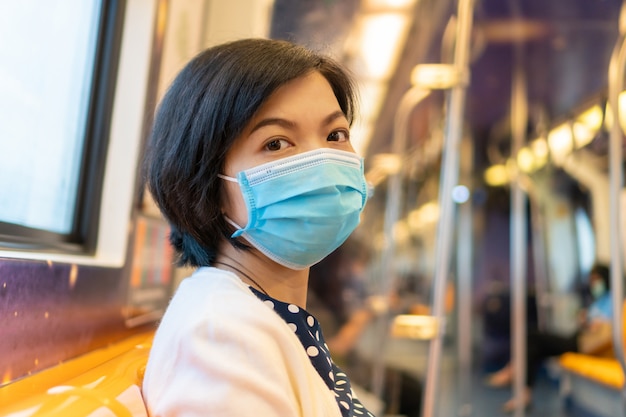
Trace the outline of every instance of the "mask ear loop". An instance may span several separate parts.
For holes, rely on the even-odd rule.
[[[227,223],[228,223],[236,229],[234,233],[231,235],[231,239],[236,238],[242,235],[244,231],[243,228],[236,223],[225,214],[227,213],[222,212],[222,214]],[[217,174],[218,178],[220,178],[230,182],[233,182],[239,184],[238,180],[235,178],[221,174]]]
[[[218,177],[225,180],[236,183],[239,183],[237,179],[232,177],[221,174],[217,174]]]
[[[231,219],[224,213],[223,214],[224,218],[227,223],[236,228],[235,232],[231,235],[231,238],[236,238],[242,235],[244,231],[243,228],[236,223]]]

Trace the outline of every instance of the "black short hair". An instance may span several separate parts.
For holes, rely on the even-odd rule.
[[[356,92],[353,81],[345,69],[332,59],[287,41],[263,39],[244,39],[216,46],[203,51],[189,62],[176,77],[159,105],[148,144],[144,164],[144,175],[147,186],[156,203],[171,226],[170,241],[178,253],[178,265],[207,266],[213,262],[221,239],[229,239],[235,247],[246,248],[242,244],[230,238],[232,227],[225,222],[221,212],[222,181],[217,175],[222,172],[226,154],[235,140],[262,105],[274,91],[290,81],[316,71],[323,75],[329,83],[347,120],[352,124],[356,109]]]

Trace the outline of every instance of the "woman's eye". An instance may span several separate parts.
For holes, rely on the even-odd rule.
[[[278,151],[288,146],[290,144],[284,139],[274,139],[265,144],[265,149],[269,151]]]
[[[339,130],[337,131],[331,132],[327,138],[328,141],[344,142],[349,140],[349,132],[344,130]]]

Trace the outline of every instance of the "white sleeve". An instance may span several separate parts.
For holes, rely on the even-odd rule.
[[[334,410],[329,411],[328,401],[320,401],[320,390],[324,390],[323,394],[331,396],[320,377],[311,373],[312,367],[301,346],[293,345],[298,340],[285,332],[285,326],[274,313],[261,304],[260,309],[254,307],[225,316],[209,317],[190,328],[176,332],[175,340],[168,340],[169,352],[160,353],[170,355],[164,374],[158,376],[160,386],[148,400],[148,408],[152,417],[192,417],[207,416],[232,417],[259,416],[268,417],[336,415],[338,410],[333,396]],[[158,375],[158,366],[150,371]]]

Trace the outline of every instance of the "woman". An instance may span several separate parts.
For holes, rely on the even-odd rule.
[[[367,195],[362,159],[356,155],[348,137],[355,110],[355,93],[351,79],[334,61],[287,42],[259,39],[248,39],[217,46],[197,55],[177,76],[158,109],[146,162],[147,186],[171,227],[170,239],[180,257],[180,264],[199,267],[192,276],[184,280],[174,296],[156,332],[143,383],[144,398],[151,416],[371,416],[352,391],[347,376],[332,363],[317,320],[305,311],[309,268],[337,248],[356,229]]]
[[[536,372],[543,361],[549,357],[556,356],[569,352],[579,352],[589,354],[598,354],[610,348],[612,343],[610,327],[613,312],[610,291],[610,271],[608,267],[598,263],[592,269],[589,276],[589,288],[594,300],[587,310],[580,313],[580,328],[573,334],[566,336],[530,329],[528,333],[527,344],[526,375],[526,387],[523,394],[524,407],[530,405],[532,398],[532,389],[534,385]],[[487,381],[488,386],[499,387],[510,385],[514,376],[512,365],[509,363],[503,368],[490,376]],[[513,398],[502,406],[504,411],[511,412],[517,407]]]

